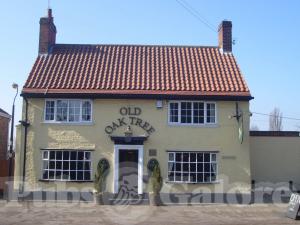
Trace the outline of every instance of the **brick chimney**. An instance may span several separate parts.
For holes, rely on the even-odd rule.
[[[225,52],[232,52],[232,22],[230,21],[222,21],[220,25],[219,26],[218,30],[219,48],[220,48]]]
[[[48,15],[49,16],[40,18],[40,26],[39,45],[39,54],[46,54],[50,53],[51,47],[55,44],[56,40],[56,27],[53,21],[52,10],[53,9],[48,9]]]

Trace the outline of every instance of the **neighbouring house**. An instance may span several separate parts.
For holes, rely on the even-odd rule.
[[[252,179],[255,183],[256,188],[266,187],[273,188],[287,187],[295,191],[300,191],[300,162],[299,164],[300,156],[300,131],[250,131],[250,151],[251,167]]]
[[[250,117],[249,102],[253,98],[232,52],[232,22],[223,20],[219,27],[219,44],[215,46],[184,46],[101,44],[56,44],[56,30],[50,8],[47,16],[40,19],[40,34],[38,55],[22,91],[23,103],[23,118],[17,130],[16,177],[24,177],[15,181],[15,189],[23,185],[24,190],[29,192],[53,190],[59,192],[69,190],[94,191],[93,180],[99,160],[104,158],[108,160],[110,168],[106,184],[106,192],[131,198],[142,195],[146,198],[149,190],[147,163],[153,158],[159,162],[163,179],[161,195],[166,198],[188,194],[206,193],[221,194],[237,192],[242,195],[251,195],[250,145],[249,124]]]
[[[2,196],[6,189],[6,183],[8,175],[8,162],[7,158],[8,144],[8,139],[9,125],[11,117],[9,114],[0,108],[0,196]]]

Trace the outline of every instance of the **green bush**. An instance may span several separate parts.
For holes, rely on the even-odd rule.
[[[103,192],[105,189],[105,184],[106,176],[108,175],[109,167],[109,163],[107,159],[100,159],[97,166],[97,170],[95,175],[95,179],[94,183],[95,187],[97,193],[103,193]]]
[[[150,182],[151,180],[152,189],[153,193],[157,195],[157,193],[158,195],[161,189],[163,184],[162,180],[161,173],[160,169],[159,164],[156,164],[153,169],[153,171],[151,175]]]

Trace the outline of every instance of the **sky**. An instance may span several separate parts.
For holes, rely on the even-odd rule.
[[[283,130],[300,130],[300,105],[298,99],[300,84],[300,72],[299,68],[300,60],[300,0],[294,0],[205,0],[90,0],[86,1],[78,0],[51,0],[50,5],[53,10],[54,20],[58,31],[57,38],[57,43],[98,44],[145,44],[168,45],[200,45],[216,46],[218,42],[216,29],[222,20],[231,20],[233,24],[233,37],[235,41],[233,52],[251,91],[255,99],[250,102],[250,111],[259,113],[269,114],[275,107],[279,107],[284,117],[291,117],[299,120],[283,119]],[[15,92],[11,86],[14,81],[22,88],[38,54],[39,18],[46,15],[48,0],[10,0],[1,2],[0,27],[0,107],[10,113]],[[251,121],[251,126],[256,126],[261,130],[268,130],[269,117],[253,114]],[[21,119],[22,98],[19,96],[16,101],[16,122]]]

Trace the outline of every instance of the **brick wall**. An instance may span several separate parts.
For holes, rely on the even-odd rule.
[[[8,160],[6,160],[6,156],[8,144],[8,140],[9,124],[9,119],[4,117],[0,116],[0,197],[3,192],[5,188],[6,177],[8,176]]]
[[[0,116],[0,160],[4,160],[6,159],[6,155],[8,144],[8,139],[9,119],[4,117]]]

